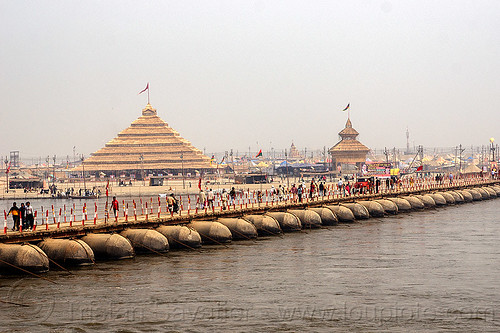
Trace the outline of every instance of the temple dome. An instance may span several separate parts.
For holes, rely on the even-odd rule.
[[[352,129],[352,124],[350,118],[348,118],[344,129],[340,132],[339,131],[339,136],[342,138],[348,138],[354,136],[353,138],[355,139],[359,134],[353,127]]]
[[[345,164],[360,164],[366,162],[366,155],[371,150],[356,139],[359,134],[352,126],[350,118],[348,118],[344,129],[338,133],[341,138],[339,142],[329,149],[329,152],[333,160],[336,165]]]

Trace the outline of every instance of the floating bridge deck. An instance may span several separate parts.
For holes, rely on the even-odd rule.
[[[453,184],[418,186],[398,191],[348,196],[342,196],[332,195],[305,199],[303,202],[279,201],[240,204],[228,206],[225,211],[218,207],[214,209],[197,211],[193,210],[183,210],[178,214],[157,213],[141,215],[104,219],[77,220],[73,222],[42,224],[37,224],[35,231],[4,231],[0,236],[0,243],[18,243],[39,241],[48,238],[65,238],[78,237],[91,233],[120,232],[128,228],[153,228],[164,225],[187,224],[194,220],[213,220],[223,217],[238,217],[249,214],[262,214],[269,211],[282,211],[290,209],[313,207],[365,200],[370,200],[388,197],[401,196],[439,191],[455,190],[481,186],[495,185],[500,184],[500,180],[482,180],[475,179],[457,181]]]

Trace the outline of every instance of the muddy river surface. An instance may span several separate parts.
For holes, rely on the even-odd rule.
[[[13,276],[0,278],[0,331],[5,332],[311,332],[434,332],[438,331],[485,332],[500,332],[500,199],[399,215],[333,227],[249,241],[234,242],[226,248],[219,246],[206,246],[200,251],[172,251],[165,256],[141,255],[132,260],[99,262],[95,266],[73,269],[71,275],[63,271],[52,271],[44,275],[56,284],[32,277]]]

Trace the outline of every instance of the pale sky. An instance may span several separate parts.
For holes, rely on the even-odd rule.
[[[361,133],[359,140],[370,148],[406,146],[406,126],[410,131],[412,144],[436,147],[488,144],[489,137],[500,138],[500,1],[353,1],[122,1],[13,1],[0,0],[0,106],[0,157],[12,150],[20,150],[22,159],[50,155],[72,155],[73,148],[87,155],[97,150],[139,116],[146,103],[146,95],[137,95],[150,81],[152,103],[160,117],[202,151],[206,147],[207,154],[227,150],[251,151],[288,148],[293,140],[299,150],[332,147],[338,140],[338,132],[344,127],[347,114],[340,111],[350,102],[353,126]]]

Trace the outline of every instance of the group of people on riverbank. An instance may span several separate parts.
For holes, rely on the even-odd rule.
[[[72,188],[74,187],[68,188],[63,189],[65,190],[58,189],[57,185],[51,184],[48,189],[40,189],[40,194],[49,194],[53,198],[66,198],[78,196],[79,197],[86,197],[101,196],[101,190],[95,186],[91,189],[86,189],[88,188],[82,189],[83,188],[77,189]],[[25,188],[25,193],[29,192]]]
[[[14,202],[7,215],[12,215],[14,225],[12,229],[14,231],[19,231],[21,227],[23,231],[24,230],[32,230],[34,225],[34,211],[29,201],[25,203],[21,203],[21,207],[18,207],[16,202]]]

